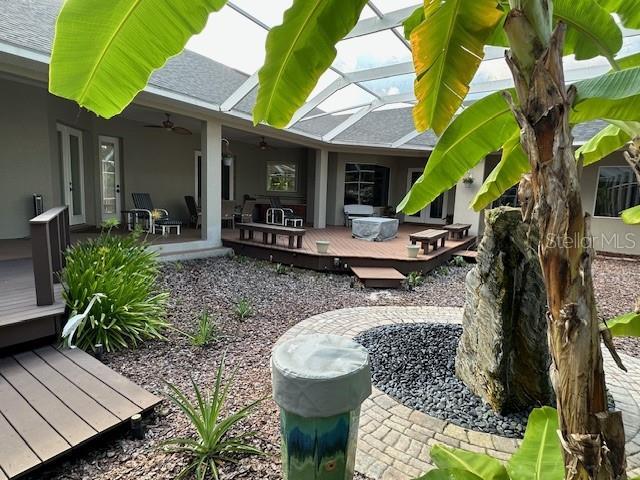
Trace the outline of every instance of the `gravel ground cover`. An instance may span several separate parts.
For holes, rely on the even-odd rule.
[[[496,413],[478,397],[471,392],[455,375],[455,359],[458,342],[462,332],[462,326],[431,323],[414,324],[381,326],[361,333],[354,339],[367,348],[370,352],[373,383],[381,390],[410,408],[419,410],[437,418],[450,421],[464,428],[512,438],[522,438],[529,411],[504,415]]]
[[[190,391],[190,376],[201,386],[212,386],[220,356],[226,350],[229,369],[237,369],[235,384],[229,399],[229,410],[235,410],[270,393],[269,355],[274,342],[294,324],[316,314],[344,307],[384,305],[437,305],[462,306],[464,302],[464,279],[469,266],[443,268],[425,277],[425,282],[413,291],[387,291],[350,288],[350,278],[345,275],[333,275],[295,269],[285,274],[277,274],[273,264],[237,257],[168,264],[163,269],[163,287],[170,292],[169,318],[175,329],[167,333],[167,342],[150,342],[136,349],[106,355],[105,364],[160,396],[166,391],[163,379]],[[139,441],[119,435],[72,456],[72,460],[33,478],[80,480],[172,480],[185,464],[185,459],[159,451],[157,444],[168,437],[189,435],[191,431],[183,416],[172,405],[165,403],[148,425],[146,439]],[[246,479],[265,480],[280,479],[278,416],[277,408],[271,400],[266,400],[243,427],[260,433],[255,445],[267,453],[264,458],[246,458],[236,465],[227,464],[223,468],[222,479]],[[194,347],[180,331],[193,332],[199,315],[205,308],[216,320],[218,337],[209,347]],[[254,314],[241,322],[234,313],[234,306],[242,299],[249,300]],[[357,480],[366,480],[364,476],[356,476]]]
[[[632,310],[640,294],[640,259],[619,259],[600,257],[595,260],[593,265],[595,290],[599,313],[602,318],[609,319]],[[614,341],[618,350],[632,356],[640,357],[640,338],[615,338]]]
[[[163,287],[170,292],[169,319],[176,329],[168,332],[166,342],[149,342],[138,349],[108,354],[105,361],[110,367],[160,396],[165,390],[163,378],[188,390],[191,376],[202,386],[212,385],[216,367],[223,351],[227,351],[228,365],[237,369],[235,386],[231,392],[229,409],[234,410],[270,393],[269,353],[276,339],[294,324],[315,314],[346,307],[382,305],[428,305],[461,307],[464,303],[464,279],[469,267],[451,267],[430,273],[423,284],[411,292],[351,289],[349,277],[296,270],[284,275],[275,273],[275,265],[239,257],[234,259],[215,259],[169,264],[163,268]],[[173,406],[164,403],[156,417],[149,421],[146,439],[139,441],[117,434],[73,455],[71,460],[33,477],[38,479],[99,480],[158,480],[173,479],[186,461],[182,457],[165,455],[156,448],[161,440],[174,436],[191,434],[189,425]],[[237,465],[227,465],[223,470],[222,479],[280,479],[277,407],[269,400],[263,403],[244,428],[261,432],[256,444],[266,452],[266,457],[245,459]],[[610,316],[627,311],[633,303],[640,281],[640,263],[621,260],[599,259],[594,264],[596,290],[602,314]],[[190,332],[195,328],[198,316],[206,308],[216,319],[217,339],[206,348],[194,347],[178,330]],[[234,307],[240,299],[247,299],[253,306],[253,315],[240,322],[233,313]],[[629,354],[640,356],[639,344],[634,341],[618,341],[619,348]]]

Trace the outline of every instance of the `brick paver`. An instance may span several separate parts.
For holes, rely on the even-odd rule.
[[[519,445],[517,440],[469,430],[406,407],[374,387],[372,395],[362,404],[356,470],[376,480],[409,480],[434,467],[430,462],[429,451],[432,445],[439,443],[489,454],[506,461]],[[290,329],[279,341],[306,334],[325,333],[353,337],[363,331],[385,324],[434,322],[445,323],[461,323],[463,309],[443,307],[359,307],[333,311],[311,317]],[[640,476],[640,360],[620,353],[629,373],[624,373],[617,368],[607,352],[605,352],[605,367],[608,385],[618,407],[623,413],[627,438],[628,465],[630,477]]]

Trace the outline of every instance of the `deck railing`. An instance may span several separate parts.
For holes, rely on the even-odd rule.
[[[54,290],[54,283],[60,282],[59,275],[66,264],[64,253],[70,244],[69,211],[67,205],[50,209],[30,220],[32,243],[32,256],[37,304],[38,306],[55,304]]]

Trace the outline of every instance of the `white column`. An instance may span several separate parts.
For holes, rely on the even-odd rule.
[[[480,229],[482,212],[476,212],[469,206],[485,180],[484,179],[485,161],[483,160],[470,171],[473,178],[473,184],[465,184],[462,180],[457,183],[455,194],[454,223],[471,224],[470,235],[478,235]]]
[[[328,176],[328,151],[324,149],[316,150],[315,167],[314,205],[313,206],[314,210],[313,223],[314,228],[326,228],[327,200]]]
[[[201,138],[202,148],[202,196],[201,200],[202,214],[202,238],[212,247],[222,246],[221,236],[222,173],[221,123],[213,118],[202,122]]]

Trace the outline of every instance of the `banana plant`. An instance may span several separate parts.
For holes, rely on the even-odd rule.
[[[539,250],[549,306],[548,330],[566,479],[586,480],[624,478],[626,466],[620,414],[608,411],[591,271],[591,252],[582,240],[590,235],[589,220],[582,207],[577,164],[572,151],[571,127],[595,119],[640,122],[640,54],[618,57],[622,44],[621,27],[640,28],[640,9],[630,0],[425,0],[404,25],[410,42],[416,71],[414,121],[419,131],[431,128],[441,135],[423,174],[397,208],[407,213],[417,212],[459,181],[465,173],[490,153],[503,150],[502,161],[474,205],[478,208],[523,173],[529,172],[520,185],[530,190],[527,217],[537,221],[542,239]],[[182,50],[190,36],[202,30],[210,13],[222,9],[226,0],[66,0],[58,18],[50,68],[50,92],[70,99],[106,118],[121,112],[146,84],[152,72]],[[260,86],[253,114],[255,123],[264,122],[280,128],[287,124],[336,57],[336,44],[354,27],[367,1],[363,0],[293,0],[280,25],[272,29],[267,36],[265,63],[259,73]],[[506,46],[505,57],[516,87],[479,100],[457,116],[488,45]],[[566,86],[562,56],[570,54],[581,60],[602,56],[612,65],[612,73]],[[631,211],[625,217],[633,220],[639,212]]]

